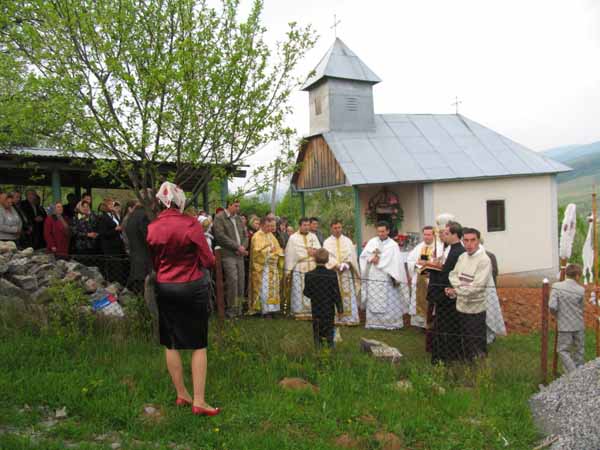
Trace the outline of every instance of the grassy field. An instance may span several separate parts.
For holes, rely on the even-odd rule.
[[[345,433],[360,449],[382,448],[373,437],[380,431],[396,434],[408,449],[528,449],[539,439],[529,414],[527,398],[537,390],[539,337],[514,335],[494,343],[486,363],[476,368],[457,367],[449,369],[431,366],[423,349],[423,335],[418,331],[376,332],[357,328],[341,330],[343,341],[334,352],[315,353],[311,347],[310,323],[281,320],[248,319],[229,323],[220,343],[214,339],[209,351],[208,401],[224,409],[221,415],[213,418],[193,417],[188,409],[174,408],[174,396],[160,348],[150,338],[105,327],[84,338],[51,332],[25,331],[5,324],[0,327],[0,449],[110,448],[116,442],[123,448],[200,449],[336,449],[335,440]],[[380,338],[406,354],[398,365],[377,361],[358,350],[360,337]],[[301,377],[318,386],[320,391],[284,391],[277,383],[284,377]],[[47,417],[60,407],[67,407],[67,418],[48,424]],[[148,403],[159,407],[160,417],[148,418],[142,413]],[[395,386],[397,380],[411,381],[413,389],[402,393]]]

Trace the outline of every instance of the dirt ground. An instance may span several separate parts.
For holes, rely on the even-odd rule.
[[[541,327],[542,279],[538,278],[505,275],[498,278],[498,294],[508,333],[527,333],[539,331]],[[587,289],[585,315],[585,322],[587,327],[594,328],[594,317],[598,316],[597,307],[589,303],[589,299],[590,289]],[[553,320],[550,328],[553,329]]]

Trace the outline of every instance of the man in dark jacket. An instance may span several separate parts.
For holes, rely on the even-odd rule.
[[[146,277],[152,268],[152,262],[146,240],[147,232],[147,227],[150,222],[142,204],[138,202],[128,216],[126,220],[124,232],[126,235],[129,248],[130,271],[127,285],[130,290],[138,294],[143,294],[145,276]]]
[[[244,257],[248,255],[248,237],[239,215],[239,209],[240,205],[238,200],[232,200],[228,202],[226,209],[215,216],[213,227],[214,238],[216,246],[220,246],[222,254],[222,263],[225,280],[226,313],[229,318],[242,315],[242,305],[245,287],[245,280]]]
[[[33,190],[28,190],[26,193],[26,199],[21,202],[21,211],[25,214],[27,221],[31,226],[31,244],[34,249],[38,249],[45,248],[46,245],[44,239],[44,224],[47,214],[43,207],[37,203],[37,193]]]
[[[434,305],[435,313],[432,332],[432,363],[443,362],[450,362],[460,358],[462,341],[460,335],[460,318],[456,308],[456,299],[449,298],[445,292],[445,288],[451,287],[448,277],[450,272],[454,269],[459,256],[466,251],[461,243],[462,227],[458,222],[448,222],[444,231],[444,243],[450,247],[440,271],[431,270],[428,291],[428,302]]]
[[[313,325],[313,335],[316,348],[319,349],[323,341],[326,341],[329,347],[334,347],[334,328],[335,310],[337,309],[338,315],[343,312],[343,308],[337,275],[334,271],[326,268],[325,265],[329,259],[329,252],[322,248],[316,251],[315,256],[317,267],[311,271],[307,272],[305,276],[305,285],[303,294],[311,300],[311,306]]]

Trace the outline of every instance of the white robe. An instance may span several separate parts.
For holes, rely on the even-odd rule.
[[[313,270],[316,266],[314,258],[308,256],[308,248],[319,249],[321,246],[316,235],[310,232],[303,236],[300,232],[295,232],[289,239],[285,251],[285,270],[286,276],[291,276],[291,289],[290,293],[291,311],[296,318],[308,319],[312,317],[310,300],[303,295],[304,287],[304,277],[306,272]]]
[[[360,322],[358,310],[357,291],[357,287],[355,277],[359,277],[359,271],[356,248],[350,238],[343,235],[338,239],[331,235],[324,241],[323,246],[329,253],[329,261],[326,267],[332,269],[343,264],[348,266],[343,272],[337,271],[342,299],[343,307],[342,319],[336,319],[336,325],[356,325]]]
[[[486,284],[489,287],[486,291],[486,314],[487,340],[488,344],[494,341],[496,335],[506,336],[507,333],[502,311],[500,305],[496,287],[491,272],[489,278]],[[481,249],[485,251],[484,245],[480,245]]]
[[[408,312],[408,289],[406,272],[402,263],[398,244],[389,238],[383,241],[376,237],[369,241],[361,254],[360,259],[362,284],[361,291],[362,305],[366,307],[366,328],[383,329],[398,329],[403,327],[403,315]],[[379,250],[379,263],[376,265],[370,262],[374,255],[376,250]],[[394,286],[392,279],[399,285]]]
[[[411,316],[411,325],[424,328],[426,324],[426,319],[417,314],[417,306],[416,297],[418,272],[416,266],[421,254],[423,246],[426,246],[425,242],[421,242],[410,252],[407,258],[407,264],[411,282],[411,293],[409,305],[409,313]],[[438,240],[436,240],[437,246],[435,253],[438,257],[442,257],[444,250],[443,244]],[[433,243],[429,245],[432,249],[435,244]]]

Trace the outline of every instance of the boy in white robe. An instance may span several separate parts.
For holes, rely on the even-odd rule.
[[[398,244],[389,237],[390,228],[386,222],[378,222],[377,227],[377,236],[369,241],[361,254],[360,259],[362,284],[361,289],[362,306],[366,308],[366,328],[393,330],[403,328],[403,315],[408,312],[408,297],[402,293],[407,292],[407,279]]]

